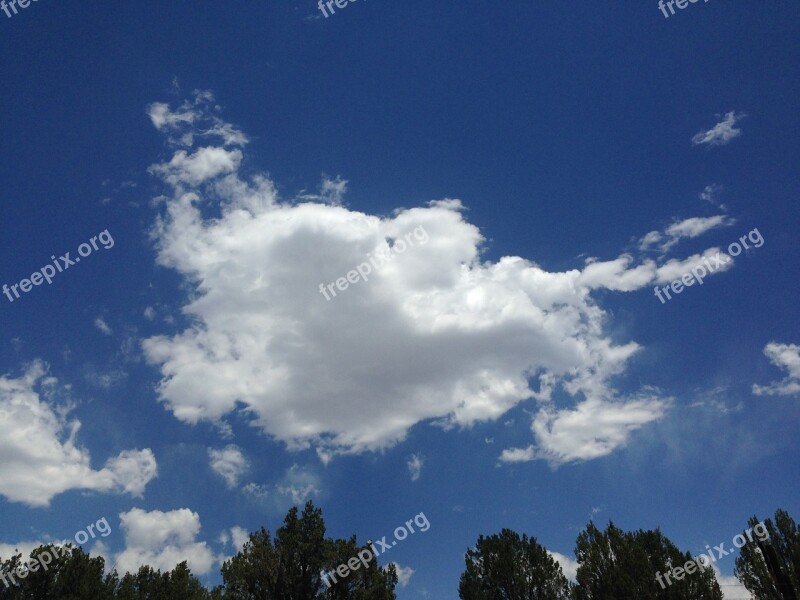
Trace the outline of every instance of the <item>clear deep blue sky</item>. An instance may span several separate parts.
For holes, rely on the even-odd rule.
[[[664,18],[656,2],[443,2],[359,0],[324,19],[313,2],[59,2],[39,0],[9,19],[0,11],[0,150],[0,283],[13,284],[107,228],[115,242],[12,302],[0,295],[1,432],[0,545],[67,537],[105,514],[115,531],[104,541],[111,559],[131,547],[118,517],[122,512],[192,510],[202,524],[186,554],[233,554],[218,538],[233,527],[275,529],[293,500],[309,497],[322,507],[330,535],[378,539],[422,511],[432,527],[400,543],[385,557],[415,571],[398,598],[456,599],[464,552],[478,537],[507,527],[536,536],[546,548],[572,558],[575,538],[589,518],[631,529],[659,527],[683,549],[696,553],[733,537],[754,513],[764,519],[781,506],[800,519],[797,425],[800,419],[797,237],[800,185],[800,4],[708,0]],[[241,343],[246,329],[208,316],[237,318],[238,295],[210,270],[194,280],[187,265],[165,265],[158,248],[194,239],[176,229],[160,238],[153,228],[176,192],[147,167],[169,161],[176,150],[147,114],[155,102],[178,114],[196,90],[213,90],[214,102],[191,105],[235,126],[249,138],[236,172],[243,181],[264,173],[287,207],[327,178],[347,180],[344,209],[392,221],[396,211],[448,198],[462,201],[459,223],[476,226],[485,240],[472,268],[487,277],[469,293],[453,283],[441,306],[428,299],[403,322],[418,335],[376,342],[370,328],[340,325],[383,319],[345,294],[328,304],[310,287],[308,318],[336,321],[324,350],[307,330],[293,341],[305,348],[306,362],[292,359],[284,417],[276,417],[275,393],[243,392],[220,421],[179,418],[169,402],[201,403],[209,367],[185,371],[201,392],[160,393],[166,367],[141,347],[144,340],[216,329]],[[624,291],[603,279],[579,305],[600,310],[598,339],[619,346],[634,342],[641,348],[605,379],[603,400],[620,407],[617,421],[601,410],[578,424],[583,396],[558,387],[550,400],[520,398],[488,416],[440,427],[454,407],[436,394],[468,380],[483,368],[508,376],[509,364],[531,364],[531,389],[547,364],[559,364],[562,385],[572,375],[560,356],[559,339],[586,340],[578,327],[545,343],[538,334],[509,341],[535,319],[513,301],[496,300],[520,314],[517,322],[498,309],[465,339],[431,328],[458,298],[470,312],[479,298],[523,298],[540,307],[553,282],[536,280],[529,288],[490,271],[502,257],[522,257],[541,272],[563,274],[628,254],[630,270],[649,261],[658,266],[729,244],[757,227],[765,242],[736,258],[734,266],[660,304],[649,282]],[[383,369],[342,372],[332,409],[352,422],[404,424],[368,448],[344,445],[327,465],[317,454],[330,435],[353,433],[345,426],[304,437],[293,428],[291,399],[303,397],[310,412],[329,405],[302,396],[307,389],[331,389],[321,378],[337,352],[354,356],[362,344],[372,344],[387,356]],[[312,263],[326,283],[344,274],[323,262],[339,251],[331,236],[347,237],[344,226],[304,240],[310,254],[258,250],[258,233],[227,232],[228,242],[244,245],[227,269],[258,256],[301,279]],[[159,473],[135,491],[69,474],[76,463],[89,465],[92,478],[123,451],[150,449]],[[431,243],[418,250],[432,280],[456,264],[467,233],[431,222]],[[686,234],[665,254],[639,247],[640,237],[690,219],[722,218],[695,237]],[[286,332],[270,322],[306,300],[283,291],[248,309],[264,332],[285,340]],[[214,365],[234,369],[249,360],[265,369],[248,371],[252,386],[280,376],[249,346]],[[229,485],[210,465],[209,451],[228,447],[247,464]],[[712,129],[733,111],[737,133],[716,143],[692,144],[694,134]],[[388,305],[401,312],[417,283],[392,271],[396,286]],[[399,393],[393,373],[438,408],[424,415]],[[212,288],[216,304],[205,316],[189,315],[184,307]],[[209,192],[200,206],[206,228],[214,227],[221,200]],[[532,432],[531,423],[543,415],[553,417],[551,438]],[[64,480],[47,493],[20,473]],[[531,448],[529,460],[500,460],[504,450]],[[359,282],[366,300],[384,282]],[[216,564],[199,577],[208,584],[220,580]],[[420,477],[412,480],[408,461],[421,457]],[[718,563],[723,576],[733,575],[733,556]],[[34,363],[48,374],[25,384]],[[206,246],[212,263],[224,240]],[[584,453],[594,443],[608,448],[594,456]],[[770,361],[769,344],[783,357]],[[82,424],[70,439],[70,422]],[[73,406],[67,417],[54,407]]]

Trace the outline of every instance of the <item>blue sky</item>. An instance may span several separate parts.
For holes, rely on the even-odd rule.
[[[233,554],[244,530],[278,527],[289,506],[310,497],[323,508],[330,535],[376,539],[423,511],[432,527],[399,543],[385,558],[413,571],[398,598],[455,598],[465,550],[478,536],[509,527],[532,535],[569,565],[576,536],[590,518],[630,529],[658,527],[690,553],[733,539],[753,513],[764,519],[780,506],[798,517],[800,345],[797,317],[800,53],[798,3],[696,2],[666,19],[655,3],[457,3],[355,1],[326,19],[312,2],[59,3],[41,0],[9,18],[0,12],[2,156],[0,163],[0,282],[11,287],[96,235],[101,244],[70,268],[13,299],[0,294],[0,470],[0,556],[43,540],[68,538],[105,515],[113,534],[85,545],[131,569],[147,556],[169,569],[166,546],[171,538],[205,583],[219,582],[219,557]],[[751,248],[662,304],[653,293],[728,251],[743,235]],[[343,291],[334,284],[377,252],[394,252],[394,258]],[[718,563],[725,585],[732,585],[733,556]],[[326,301],[318,284],[332,284],[338,295]]]

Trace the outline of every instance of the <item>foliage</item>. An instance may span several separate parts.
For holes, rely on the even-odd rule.
[[[468,550],[465,557],[466,571],[462,574],[459,587],[459,595],[462,600],[565,600],[571,598],[570,585],[557,561],[533,537],[521,536],[508,529],[504,529],[498,534],[479,537],[475,548]]]
[[[735,574],[756,600],[800,600],[800,533],[797,525],[785,510],[778,509],[775,514],[775,521],[768,519],[763,523],[769,535],[768,539],[764,540],[765,535],[757,536],[763,529],[757,531],[753,541],[746,544],[740,549],[740,556],[736,561]],[[748,522],[750,528],[755,529],[760,522],[754,515]]]

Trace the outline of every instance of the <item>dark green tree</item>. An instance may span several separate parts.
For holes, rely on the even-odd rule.
[[[279,583],[282,600],[312,600],[317,597],[322,585],[320,574],[324,563],[325,545],[325,527],[321,511],[308,501],[299,518],[297,507],[291,507],[284,520],[284,524],[276,531],[276,546],[279,551]]]
[[[741,534],[749,541],[740,548],[740,556],[736,559],[735,574],[756,600],[800,600],[800,533],[797,525],[785,510],[778,509],[775,514],[775,522],[768,518],[762,526],[754,515],[748,522],[750,535]]]
[[[185,560],[175,567],[172,571],[163,573],[148,566],[142,566],[135,576],[127,572],[115,587],[115,600],[208,600],[212,597],[210,593],[191,572]]]
[[[352,571],[345,577],[335,577],[336,581],[323,581],[322,572],[329,573],[355,556],[360,549],[354,537],[350,541],[325,539],[325,527],[321,511],[308,501],[300,515],[297,508],[290,509],[273,540],[269,532],[264,529],[250,534],[249,540],[240,552],[222,565],[225,600],[394,600],[397,578],[393,567],[385,571],[378,567],[375,560],[368,563],[367,568],[361,567]]]
[[[500,533],[486,537],[481,534],[474,549],[468,549],[465,556],[466,568],[460,579],[459,596],[462,600],[566,600],[572,598],[570,585],[557,561],[532,537],[522,536],[508,529],[503,529]]]
[[[389,564],[386,570],[380,568],[368,545],[360,548],[354,536],[347,540],[326,540],[324,570],[327,575],[326,581],[331,585],[319,598],[326,600],[395,600],[394,590],[398,581],[396,570],[393,564]],[[367,564],[366,568],[360,563],[358,569],[351,571],[343,578],[338,576],[334,571],[338,565],[347,564],[349,559],[360,555],[364,557]]]
[[[672,572],[673,567],[682,567],[693,557],[688,553],[681,553],[675,545],[658,530],[629,532],[624,532],[610,523],[604,533],[591,522],[577,538],[575,552],[579,565],[576,577],[578,585],[575,590],[576,600],[636,599],[643,600],[691,599],[696,600],[722,600],[722,593],[711,568],[700,569],[679,579],[671,576],[669,584],[664,574]],[[661,574],[661,583],[656,577]]]
[[[81,549],[68,545],[62,547],[51,544],[46,544],[32,551],[29,559],[23,560],[21,554],[17,554],[0,564],[0,571],[10,586],[0,585],[0,600],[24,600],[114,600],[114,581],[112,576],[104,577],[105,560],[101,557],[92,558]],[[30,568],[17,570],[24,562]]]
[[[248,541],[240,552],[224,563],[221,570],[224,582],[226,600],[273,600],[280,597],[278,591],[280,564],[278,553],[271,539],[270,533],[262,527],[260,531],[251,534]]]

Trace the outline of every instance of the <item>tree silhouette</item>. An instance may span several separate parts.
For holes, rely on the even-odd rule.
[[[797,525],[785,510],[778,509],[775,514],[775,522],[768,518],[762,526],[754,515],[748,522],[749,528],[753,531],[753,541],[742,546],[739,557],[736,561],[735,574],[756,600],[800,600],[800,533]]]

